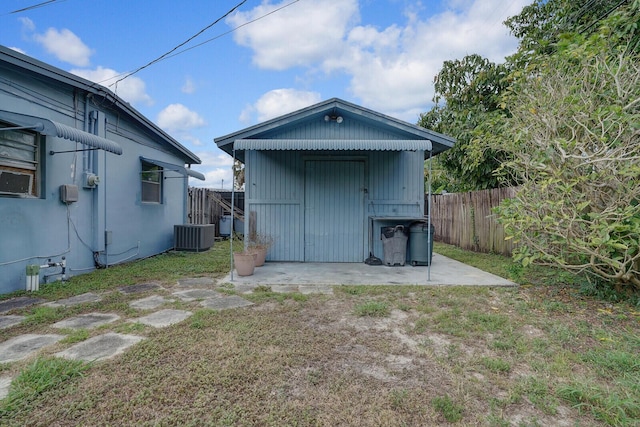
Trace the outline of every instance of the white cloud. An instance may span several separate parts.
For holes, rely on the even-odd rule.
[[[254,51],[254,61],[260,68],[282,70],[295,66],[308,66],[320,61],[339,46],[351,21],[357,18],[358,4],[357,0],[326,0],[320,3],[313,1],[296,3],[239,29],[234,32],[234,38],[238,44],[249,47]],[[289,2],[287,0],[273,5],[267,1],[247,12],[238,12],[227,19],[227,23],[233,28],[264,16]]]
[[[146,92],[146,86],[143,80],[135,76],[128,77],[124,80],[114,84],[119,79],[123,77],[123,74],[111,69],[98,66],[95,70],[87,69],[74,69],[69,72],[102,85],[108,87],[120,97],[126,101],[134,105],[153,105],[153,100]]]
[[[266,93],[262,96],[252,105],[247,106],[240,115],[240,120],[245,123],[257,121],[262,122],[312,105],[321,101],[320,94],[316,92],[302,91],[291,89],[276,89]]]
[[[25,31],[30,32],[35,31],[35,26],[34,22],[30,19],[26,17],[22,17],[18,19],[21,22],[22,26],[22,30]]]
[[[159,112],[156,123],[162,128],[170,132],[184,132],[196,128],[206,126],[206,121],[197,113],[188,109],[187,107],[181,104],[170,104]]]
[[[54,28],[50,28],[43,34],[35,34],[34,39],[46,49],[50,53],[57,57],[60,60],[71,64],[75,66],[80,66],[82,67],[90,65],[90,57],[95,52],[83,43],[81,39],[68,29],[58,30]]]
[[[190,76],[187,76],[183,85],[181,89],[181,92],[187,94],[191,94],[195,93],[196,89],[196,87],[195,83]]]
[[[192,135],[185,135],[181,136],[181,141],[186,141],[190,143],[191,145],[196,146],[203,146],[204,144],[199,138]]]
[[[193,169],[198,171],[204,174],[206,179],[205,181],[190,179],[189,185],[197,187],[220,188],[224,185],[224,189],[231,190],[232,166],[233,161],[232,157],[220,150],[215,151],[204,151],[196,153],[202,162],[200,165],[194,165]]]
[[[23,50],[19,48],[15,47],[9,47],[9,49],[13,50],[19,53],[27,55],[25,54],[27,53]]]
[[[507,5],[501,0],[450,0],[438,5],[445,8],[433,15],[420,1],[409,4],[404,12],[406,22],[397,22],[384,28],[358,24],[359,16],[358,3],[354,0],[334,0],[319,7],[317,2],[301,2],[234,32],[237,43],[252,48],[254,63],[262,68],[280,70],[300,66],[306,67],[311,75],[320,70],[327,74],[342,73],[350,78],[349,92],[367,107],[413,122],[428,108],[434,93],[433,80],[445,60],[458,59],[470,54],[477,53],[495,62],[502,62],[505,56],[515,52],[516,42],[502,23],[508,17],[516,14],[531,0],[514,0]],[[228,20],[229,25],[236,26],[262,15],[285,3],[272,4],[265,2],[250,11],[237,14]],[[245,119],[261,108],[268,112],[268,107],[260,106],[260,101],[242,112]],[[363,8],[368,6],[366,2],[361,2]]]

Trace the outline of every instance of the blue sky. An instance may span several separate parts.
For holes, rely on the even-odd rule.
[[[190,185],[231,189],[231,157],[216,148],[213,139],[330,98],[336,97],[412,123],[432,105],[433,79],[445,61],[477,53],[498,63],[515,51],[516,41],[501,22],[514,15],[533,0],[247,0],[233,13],[160,61],[115,84],[116,80],[170,51],[213,23],[239,4],[241,0],[142,1],[138,0],[1,0],[0,5],[0,43],[45,62],[106,86],[200,157],[203,164],[192,167],[206,175],[206,181],[190,181]],[[14,12],[41,3],[40,7]]]

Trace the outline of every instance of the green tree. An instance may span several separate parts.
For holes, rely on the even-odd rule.
[[[419,125],[457,138],[454,147],[438,156],[433,169],[442,172],[434,177],[434,188],[443,187],[449,192],[493,188],[501,185],[492,172],[502,163],[501,152],[491,150],[484,144],[474,138],[474,131],[477,126],[494,115],[501,115],[505,112],[499,108],[500,96],[508,84],[508,69],[503,65],[493,63],[479,55],[474,54],[467,56],[460,60],[445,61],[442,69],[434,79],[435,96],[433,100],[435,104],[431,110],[421,115]]]
[[[637,26],[633,26],[640,10],[640,1],[636,1],[599,22],[597,31],[587,38],[581,33],[565,34],[559,37],[553,54],[533,57],[527,73],[523,73],[510,89],[506,101],[510,112],[493,143],[507,152],[511,160],[502,166],[502,172],[521,181],[516,197],[503,203],[497,212],[508,233],[521,244],[514,255],[524,264],[537,263],[552,265],[602,278],[618,287],[640,290],[640,120],[640,58],[637,52]]]
[[[620,10],[626,8],[629,1],[622,0],[591,0],[583,2],[572,0],[536,0],[531,4],[524,7],[519,14],[506,20],[505,24],[514,36],[519,39],[519,48],[517,53],[508,59],[511,64],[520,69],[525,69],[529,62],[538,59],[542,56],[549,56],[556,52],[563,34],[571,33],[580,34],[586,36],[598,32],[600,23],[613,14],[624,15],[619,13]],[[637,19],[631,19],[630,23],[636,23]],[[621,29],[623,25],[616,25]],[[633,18],[630,14],[627,18]]]
[[[637,37],[638,21],[632,10],[637,10],[638,0],[631,1],[609,0],[591,0],[587,2],[576,2],[572,0],[535,0],[532,4],[522,9],[521,13],[508,19],[505,24],[520,41],[518,52],[505,60],[505,64],[495,64],[478,55],[469,55],[460,60],[446,61],[434,81],[435,85],[434,106],[420,117],[418,124],[456,138],[456,143],[453,149],[442,154],[433,160],[433,187],[451,192],[476,190],[518,184],[517,174],[508,174],[498,177],[494,172],[508,159],[509,153],[498,144],[487,144],[488,140],[500,140],[508,142],[503,134],[510,113],[505,98],[509,93],[514,81],[537,72],[536,68],[566,43],[566,33],[585,39],[591,34],[627,41],[631,51],[637,51],[640,44]]]

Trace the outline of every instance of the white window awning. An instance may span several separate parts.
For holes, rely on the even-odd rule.
[[[234,144],[234,149],[239,151],[252,150],[337,150],[360,151],[432,151],[432,142],[426,139],[404,140],[343,140],[321,139],[237,139]]]
[[[115,142],[107,139],[48,119],[0,110],[0,120],[17,125],[19,127],[10,127],[0,128],[0,130],[8,130],[27,129],[35,131],[45,135],[66,139],[83,144],[96,149],[100,149],[106,151],[119,155],[123,152],[121,146]]]
[[[189,176],[203,181],[207,178],[201,173],[185,167],[183,166],[161,161],[140,156],[140,160],[158,166],[162,167],[166,171],[174,171],[181,174],[185,176]]]

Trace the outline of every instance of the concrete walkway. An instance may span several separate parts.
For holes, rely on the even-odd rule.
[[[516,286],[516,284],[508,280],[457,261],[434,253],[429,277],[429,268],[425,266],[418,266],[414,267],[409,265],[389,267],[380,265],[372,266],[362,263],[299,263],[267,262],[264,266],[256,268],[254,274],[250,276],[238,276],[234,270],[233,281],[230,274],[224,277],[221,282],[237,285],[357,285],[422,285],[431,286],[454,285],[487,286]]]

